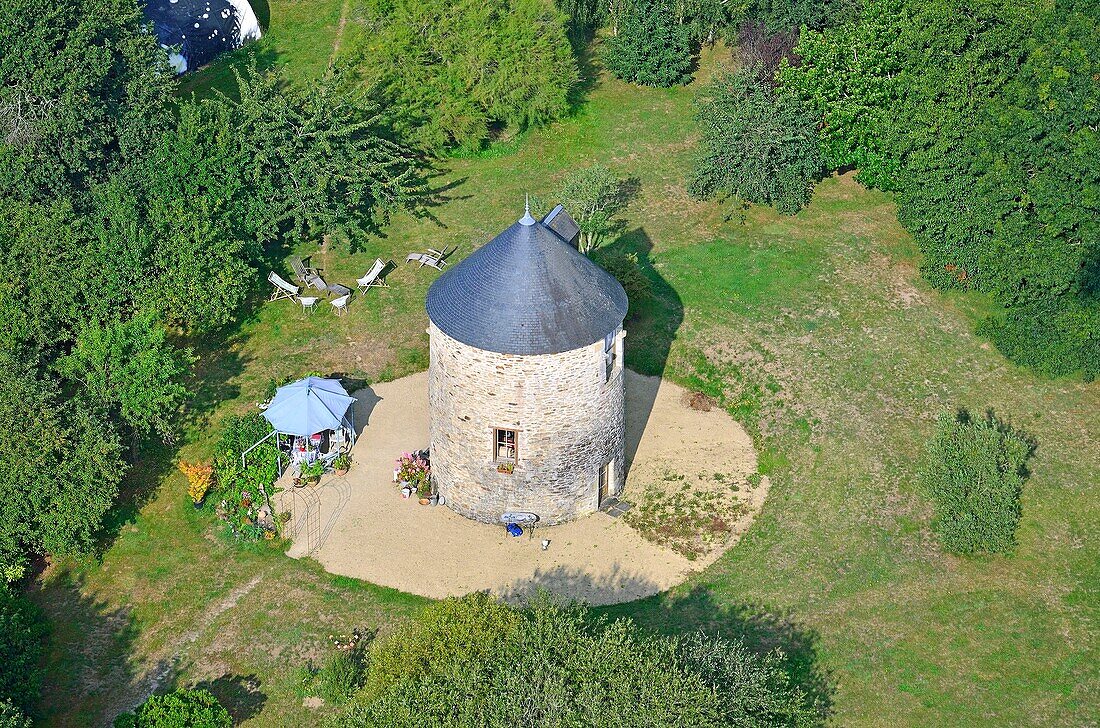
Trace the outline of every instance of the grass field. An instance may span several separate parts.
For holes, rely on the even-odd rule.
[[[440,180],[448,199],[433,211],[437,221],[401,219],[354,257],[301,242],[333,281],[352,282],[378,256],[400,259],[411,249],[457,244],[463,256],[520,216],[524,193],[545,198],[569,168],[598,161],[642,183],[618,246],[641,253],[658,296],[628,327],[628,363],[711,394],[754,432],[772,488],[761,516],[742,541],[711,568],[669,594],[605,610],[672,634],[700,627],[745,636],[757,647],[781,646],[790,654],[797,679],[822,700],[836,726],[1016,725],[1081,726],[1100,721],[1097,635],[1100,454],[1100,384],[1042,380],[1017,369],[971,332],[983,300],[931,291],[918,277],[914,245],[898,223],[890,196],[862,189],[849,175],[824,180],[807,210],[790,219],[756,207],[741,221],[687,197],[682,185],[692,154],[691,87],[666,90],[639,89],[601,76],[573,118],[528,135],[506,153],[449,161]],[[382,628],[413,613],[424,600],[340,577],[261,547],[243,549],[226,541],[206,512],[194,512],[166,453],[152,455],[133,481],[135,508],[120,508],[112,541],[100,558],[50,566],[36,595],[55,623],[43,711],[48,724],[83,726],[125,707],[152,687],[207,682],[248,726],[315,724],[331,709],[302,706],[301,667],[323,656],[328,634]],[[222,416],[253,406],[271,377],[338,370],[373,382],[426,367],[424,295],[434,273],[403,267],[390,278],[391,287],[356,299],[346,319],[321,311],[309,318],[287,301],[260,306],[224,343],[203,346],[181,448],[186,457],[209,455]],[[940,552],[930,527],[930,509],[914,484],[915,462],[939,412],[960,407],[994,411],[1039,442],[1024,493],[1019,548],[1011,557],[959,559]],[[272,2],[271,28],[262,48],[306,79],[325,65],[338,24],[339,2]],[[224,63],[189,81],[199,90],[226,77]],[[702,59],[703,75],[725,57],[719,48]]]

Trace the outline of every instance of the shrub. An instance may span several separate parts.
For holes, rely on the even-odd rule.
[[[944,547],[953,552],[967,554],[979,552],[1009,552],[1015,544],[1015,533],[1020,516],[1020,492],[1026,473],[1025,464],[1033,449],[1028,439],[1013,431],[990,414],[979,420],[973,420],[964,409],[957,416],[941,415],[920,474],[923,486],[934,502],[937,529]]]
[[[363,650],[357,644],[347,648],[339,649],[331,655],[317,675],[320,687],[320,694],[328,703],[341,704],[349,700],[362,685],[365,679],[365,666]]]
[[[29,718],[17,707],[8,700],[0,700],[0,728],[32,728],[32,724]]]
[[[17,708],[29,713],[37,702],[41,680],[39,663],[44,651],[44,640],[46,633],[46,623],[42,614],[26,597],[5,584],[0,584],[0,701],[8,700]]]
[[[726,726],[733,725],[810,725],[818,718],[803,693],[786,678],[780,653],[761,658],[737,642],[699,638],[683,640],[644,634],[629,620],[594,619],[583,605],[560,605],[541,595],[524,608],[501,604],[483,593],[449,600],[428,607],[423,619],[411,622],[371,647],[367,684],[342,718],[344,726],[568,725],[603,726],[644,725]]]
[[[565,29],[565,17],[547,0],[369,0],[361,5],[361,28],[351,27],[346,47],[368,86],[375,83],[393,117],[397,131],[424,148],[439,153],[451,148],[480,149],[497,129],[521,130],[560,118],[568,111],[570,94],[579,77]]]
[[[809,202],[814,185],[822,170],[815,123],[797,99],[778,95],[767,80],[761,80],[755,69],[748,68],[736,73],[721,74],[701,95],[697,103],[696,116],[702,127],[701,150],[689,181],[689,192],[699,198],[733,198],[749,202],[773,205],[780,214],[794,214]]]
[[[133,713],[125,713],[116,718],[114,724],[115,728],[231,728],[233,724],[232,718],[228,712],[208,690],[203,689],[181,690],[168,694],[151,696]]]
[[[202,501],[212,484],[213,467],[199,463],[189,463],[181,460],[178,467],[188,479],[188,494],[196,504]]]
[[[644,271],[639,255],[635,252],[627,253],[605,249],[599,251],[594,260],[617,279],[627,293],[631,314],[635,313],[653,298],[653,285],[651,280]]]
[[[1080,370],[1085,381],[1091,381],[1100,376],[1100,301],[1089,304],[1070,301],[1051,301],[1007,307],[1002,314],[983,321],[978,328],[978,333],[989,337],[1005,356],[1022,365],[1048,376],[1064,376]]]
[[[671,5],[667,0],[633,0],[623,12],[618,22],[617,33],[606,40],[603,60],[608,70],[621,79],[643,86],[667,87],[689,82],[693,60],[688,27],[679,23]]]

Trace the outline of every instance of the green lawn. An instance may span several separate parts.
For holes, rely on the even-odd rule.
[[[351,282],[378,256],[401,260],[409,250],[457,244],[463,256],[520,216],[525,193],[544,198],[570,168],[598,161],[641,181],[641,195],[628,212],[626,234],[614,244],[643,253],[658,296],[628,328],[628,362],[637,369],[661,373],[715,396],[755,433],[772,489],[763,512],[742,542],[706,571],[666,595],[605,610],[671,633],[702,627],[747,636],[758,648],[781,646],[790,654],[797,679],[828,704],[834,725],[1087,725],[1100,720],[1096,624],[1100,461],[1100,384],[1043,380],[1013,367],[971,331],[981,299],[934,293],[918,278],[914,245],[897,222],[890,196],[862,189],[850,176],[826,179],[808,209],[790,219],[758,207],[728,222],[717,205],[690,200],[682,187],[692,154],[691,100],[697,88],[640,89],[601,77],[574,118],[528,135],[511,151],[445,163],[446,202],[433,210],[437,222],[401,218],[361,253],[317,252],[317,241],[301,242],[334,281]],[[224,539],[208,514],[190,509],[181,477],[152,455],[147,469],[133,478],[140,510],[120,509],[116,537],[99,560],[51,565],[36,596],[56,625],[44,704],[48,724],[82,726],[131,702],[150,686],[209,681],[249,726],[314,724],[330,709],[302,707],[300,667],[324,654],[327,634],[386,626],[414,612],[421,599],[326,574],[313,563],[291,561],[272,549],[237,547]],[[222,416],[253,406],[271,377],[337,371],[376,381],[426,367],[424,294],[435,272],[402,267],[385,288],[356,299],[346,319],[321,311],[309,318],[287,301],[263,305],[224,343],[203,346],[182,451],[187,458],[209,454]],[[1024,496],[1019,548],[1012,557],[961,559],[942,554],[930,529],[930,510],[913,483],[916,460],[939,412],[962,406],[979,413],[990,407],[1039,442]],[[325,67],[338,21],[339,2],[272,2],[272,27],[261,48],[292,65],[301,80]],[[197,89],[225,78],[224,62],[189,82]],[[720,49],[703,57],[704,74],[725,56]]]

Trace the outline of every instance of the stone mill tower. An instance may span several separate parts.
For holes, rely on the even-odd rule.
[[[579,227],[560,205],[540,221],[526,212],[521,219],[438,278],[429,289],[426,306],[430,322],[429,408],[431,462],[434,482],[449,507],[466,517],[496,523],[503,512],[535,512],[543,524],[560,523],[597,510],[602,499],[619,493],[624,479],[624,420],[623,323],[627,310],[627,295],[616,279],[575,249]]]

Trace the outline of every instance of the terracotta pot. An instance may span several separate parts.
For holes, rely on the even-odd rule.
[[[343,469],[338,468],[334,471],[336,475],[341,477],[347,474],[349,470],[345,468]]]
[[[430,503],[430,499],[426,497],[421,497],[419,500],[419,504],[422,505],[427,505]]]

